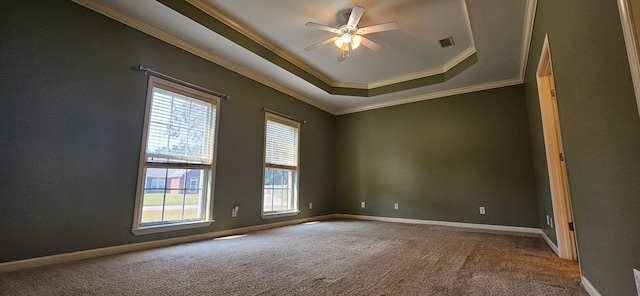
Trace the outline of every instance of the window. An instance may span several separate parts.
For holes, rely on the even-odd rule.
[[[198,181],[197,177],[191,177],[190,180],[188,188],[189,188],[191,192],[192,192],[198,188]]]
[[[299,132],[300,124],[296,122],[266,112],[265,119],[265,154],[263,186],[263,208],[262,213],[263,217],[273,217],[298,213],[298,162],[299,140]]]
[[[213,177],[215,166],[215,149],[219,98],[174,83],[150,76],[141,155],[133,230],[134,234],[141,234],[180,229],[209,226],[213,221],[212,210]]]
[[[152,179],[151,182],[150,188],[153,189],[163,189],[165,186],[165,179]]]

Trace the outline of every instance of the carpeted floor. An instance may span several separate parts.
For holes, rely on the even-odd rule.
[[[0,274],[0,294],[7,295],[295,295],[588,295],[580,284],[580,276],[577,263],[557,258],[540,237],[497,234],[449,227],[348,220],[335,220],[291,226],[251,233],[242,237],[204,241],[164,248],[117,255]]]

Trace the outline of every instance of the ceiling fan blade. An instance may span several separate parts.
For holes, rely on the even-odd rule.
[[[357,34],[362,35],[373,33],[386,31],[395,30],[398,28],[398,23],[395,21],[391,22],[390,22],[371,26],[357,29]]]
[[[365,8],[358,6],[354,6],[350,14],[349,19],[347,23],[347,27],[351,29],[356,28],[361,18],[364,13]]]
[[[341,31],[335,28],[324,25],[319,24],[311,22],[307,22],[305,25],[309,27],[317,28],[318,29],[328,31],[336,34],[340,34],[341,32]]]
[[[332,43],[341,37],[334,37],[329,39],[328,39],[318,43],[305,48],[304,50],[309,51],[316,48],[317,47]]]
[[[360,44],[370,49],[375,51],[379,51],[383,49],[384,47],[381,45],[364,37],[363,36]]]

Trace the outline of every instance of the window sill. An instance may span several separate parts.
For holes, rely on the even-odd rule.
[[[287,212],[266,213],[262,213],[262,215],[261,215],[263,219],[277,218],[281,217],[292,216],[298,215],[300,212],[298,209],[297,211]]]
[[[143,226],[137,227],[132,229],[132,233],[135,235],[141,235],[171,231],[188,229],[206,227],[210,226],[215,220],[207,220],[205,221],[186,222],[167,224],[147,226]]]

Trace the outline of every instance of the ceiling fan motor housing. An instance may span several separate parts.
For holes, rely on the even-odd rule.
[[[315,23],[309,22],[305,25],[338,34],[337,36],[326,40],[305,48],[305,50],[310,50],[323,45],[333,43],[342,51],[338,61],[341,61],[348,57],[351,50],[358,48],[361,44],[375,51],[382,50],[382,46],[362,36],[366,34],[394,30],[398,27],[397,21],[360,28],[357,26],[364,12],[364,8],[359,6],[354,6],[351,10],[341,14],[345,23],[336,29],[332,27]]]

